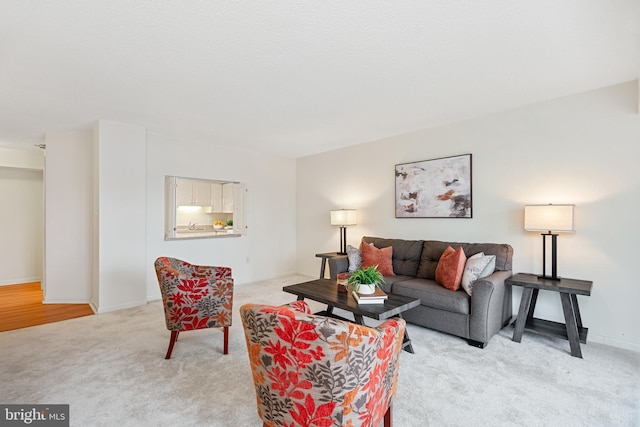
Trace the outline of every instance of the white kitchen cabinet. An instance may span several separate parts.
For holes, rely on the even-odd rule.
[[[241,183],[234,183],[233,188],[234,189],[233,193],[234,199],[233,210],[233,225],[234,233],[245,234],[247,229],[245,215],[245,210],[247,191],[246,185]]]
[[[222,212],[229,213],[233,213],[234,205],[234,191],[235,183],[227,183],[222,185]]]
[[[211,200],[211,188],[209,183],[198,180],[178,179],[176,185],[176,204],[179,206],[210,206]]]
[[[210,185],[211,195],[211,211],[215,213],[223,212],[223,193],[222,184],[218,183],[213,183]]]
[[[192,206],[192,189],[193,185],[191,180],[183,179],[176,179],[176,206]]]
[[[210,206],[211,200],[211,187],[208,182],[198,181],[193,181],[192,191],[193,201],[193,205],[206,207]]]

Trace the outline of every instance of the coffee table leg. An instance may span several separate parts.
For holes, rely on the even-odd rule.
[[[402,343],[403,350],[404,350],[412,354],[414,354],[414,349],[413,349],[411,340],[408,333],[408,330],[405,325],[405,330],[403,340],[403,345]],[[400,312],[397,317],[402,318],[403,318]]]
[[[404,350],[412,354],[414,354],[414,352],[410,338],[407,330],[405,326],[405,331],[403,339],[403,345],[402,343],[403,350]],[[357,324],[365,325],[364,324],[364,320],[362,315],[354,313],[354,319]],[[396,317],[402,318],[401,314],[397,314],[399,315]]]
[[[404,350],[412,354],[414,354],[414,349],[413,351],[412,343],[407,330],[405,328],[405,333],[403,339],[403,350]]]

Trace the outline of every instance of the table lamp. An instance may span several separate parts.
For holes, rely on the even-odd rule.
[[[345,255],[347,243],[346,238],[346,226],[352,225],[356,225],[356,209],[342,209],[338,210],[331,210],[331,225],[340,226],[340,251],[336,253],[341,255]]]
[[[557,275],[557,232],[574,232],[574,211],[575,205],[570,205],[566,204],[560,205],[549,204],[547,205],[525,205],[524,220],[524,229],[527,231],[547,231],[541,234],[543,241],[543,273],[538,277],[553,280],[561,280]],[[546,275],[546,240],[550,235],[552,243],[551,250],[551,275]]]

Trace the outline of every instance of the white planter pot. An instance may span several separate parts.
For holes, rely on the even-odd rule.
[[[364,284],[359,284],[357,290],[358,293],[365,295],[376,293],[375,292],[376,285]]]

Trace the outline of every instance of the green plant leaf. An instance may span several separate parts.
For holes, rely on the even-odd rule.
[[[350,277],[349,275],[348,283],[354,286],[355,289],[357,290],[360,284],[372,284],[379,287],[384,281],[383,275],[377,270],[377,265],[375,266],[366,267],[355,271]]]

